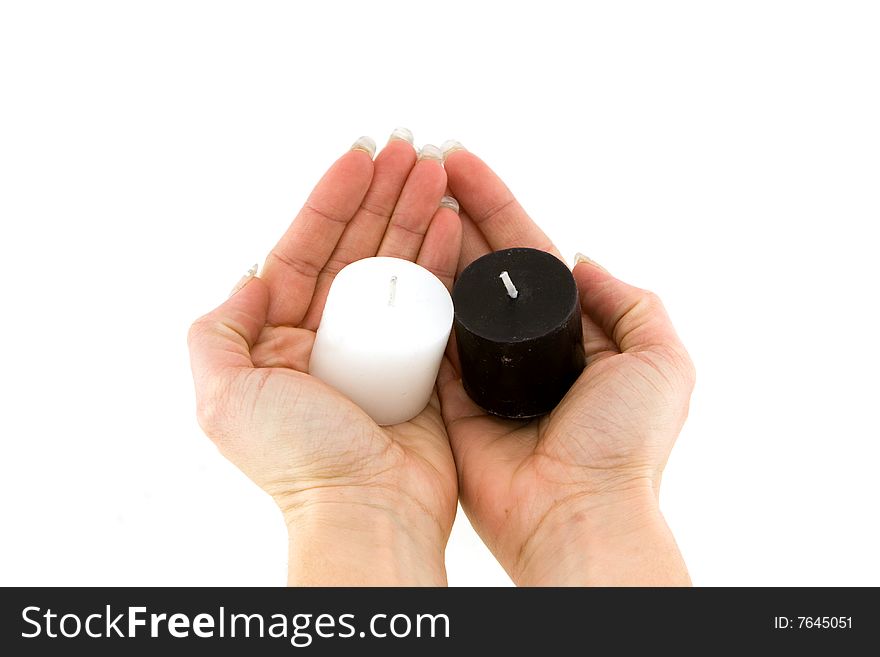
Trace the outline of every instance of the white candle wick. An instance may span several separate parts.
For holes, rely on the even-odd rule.
[[[393,306],[395,301],[396,294],[397,280],[397,275],[391,277],[390,282],[390,294],[388,304],[389,306]]]
[[[514,285],[507,271],[503,271],[499,276],[503,283],[510,298],[515,299],[518,297],[518,290]]]

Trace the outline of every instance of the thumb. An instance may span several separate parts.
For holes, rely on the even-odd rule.
[[[579,253],[575,259],[573,273],[579,290],[582,309],[616,344],[621,352],[653,351],[669,349],[687,358],[686,352],[657,294],[627,284],[617,279],[596,263]]]
[[[254,367],[250,351],[266,322],[269,298],[267,285],[254,275],[255,267],[239,284],[228,299],[215,309],[194,322],[189,331],[188,340],[192,370],[198,397],[202,394],[228,370]]]

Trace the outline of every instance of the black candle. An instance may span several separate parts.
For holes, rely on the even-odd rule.
[[[475,261],[461,273],[453,288],[454,326],[464,388],[475,402],[490,413],[509,418],[530,418],[552,411],[585,367],[581,317],[577,287],[571,272],[559,259],[545,252],[528,248],[513,248],[488,254]]]

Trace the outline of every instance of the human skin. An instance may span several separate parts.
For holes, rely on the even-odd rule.
[[[450,288],[455,272],[486,252],[513,246],[529,246],[560,255],[493,172],[475,156],[454,145],[447,152],[445,171],[434,148],[419,162],[409,142],[393,138],[374,161],[361,149],[351,150],[331,167],[267,260],[260,278],[245,277],[229,300],[193,324],[190,344],[200,423],[222,453],[274,498],[287,522],[290,539],[289,583],[295,585],[441,585],[446,583],[444,553],[458,497],[475,528],[516,583],[526,585],[688,585],[687,570],[658,506],[659,484],[666,460],[685,418],[694,378],[693,367],[656,296],[623,283],[584,257],[573,270],[580,291],[588,367],[551,415],[529,422],[504,420],[488,415],[472,403],[462,389],[453,340],[438,377],[438,392],[419,416],[398,426],[380,427],[342,395],[307,374],[308,361],[326,295],[335,274],[347,263],[373,255],[404,257],[426,266]],[[461,203],[461,216],[438,205],[447,186]]]
[[[423,148],[420,159],[407,139],[393,137],[373,162],[369,144],[361,142],[335,162],[310,194],[308,201],[267,259],[260,277],[245,277],[227,301],[192,324],[189,340],[200,424],[222,453],[276,501],[287,523],[290,537],[288,582],[292,585],[445,585],[444,551],[458,503],[456,472],[436,393],[426,408],[410,421],[382,428],[346,397],[307,373],[309,358],[326,296],[335,273],[350,262],[374,255],[411,259],[431,271],[450,288],[460,252],[461,224],[455,211],[440,205],[447,183],[438,148]]]
[[[683,558],[659,509],[659,492],[662,473],[671,449],[685,420],[695,379],[694,367],[656,294],[624,284],[588,258],[580,255],[573,271],[580,293],[587,367],[554,412],[532,421],[508,420],[489,415],[472,402],[463,389],[454,348],[441,369],[438,381],[442,410],[456,461],[462,506],[479,535],[518,585],[690,585]],[[512,247],[533,247],[559,256],[557,249],[532,221],[501,180],[475,155],[453,146],[445,160],[449,187],[460,203],[463,239],[460,269],[487,252]]]

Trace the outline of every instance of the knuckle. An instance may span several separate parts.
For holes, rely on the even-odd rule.
[[[333,277],[340,273],[346,266],[353,261],[335,254],[326,263],[323,269],[323,273]]]

